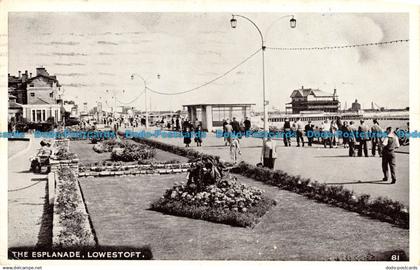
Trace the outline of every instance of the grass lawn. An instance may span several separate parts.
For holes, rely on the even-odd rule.
[[[21,141],[15,140],[17,141],[8,141],[8,158],[9,158],[19,152],[23,150],[28,146],[29,142],[30,141]]]
[[[151,203],[162,196],[165,190],[173,186],[174,182],[184,180],[185,175],[144,175],[138,176],[91,178],[81,178],[80,181],[96,234],[100,245],[139,246],[150,245],[155,259],[225,260],[326,260],[349,256],[362,258],[369,253],[384,252],[394,250],[404,250],[408,255],[409,231],[338,208],[314,202],[299,195],[239,176],[238,179],[248,185],[255,186],[266,191],[266,195],[276,200],[278,204],[269,210],[254,228],[242,228],[200,220],[163,214],[149,209]]]
[[[111,161],[111,152],[99,153],[95,152],[93,149],[94,144],[91,143],[90,140],[76,140],[70,142],[70,151],[75,153],[78,155],[81,164],[85,164],[105,161]],[[187,162],[189,159],[177,155],[157,149],[156,150],[155,160],[159,160],[164,161],[177,160],[181,162]],[[127,164],[138,163],[136,162],[125,162]],[[129,142],[136,143],[136,142],[129,140]]]

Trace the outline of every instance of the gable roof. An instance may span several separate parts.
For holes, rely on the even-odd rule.
[[[293,91],[290,97],[292,98],[297,97],[306,97],[310,95],[312,95],[316,97],[333,97],[333,94],[318,89],[314,89],[308,88],[306,89],[299,89],[293,90]]]
[[[27,84],[31,82],[35,79],[40,78],[44,78],[50,81],[56,82],[58,87],[60,87],[61,86],[56,78],[55,74],[54,76],[48,76],[41,74],[38,75],[29,79],[25,82]]]

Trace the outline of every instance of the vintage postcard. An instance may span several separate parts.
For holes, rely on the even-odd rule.
[[[0,2],[1,112],[1,247],[3,269],[48,268],[58,261],[64,265],[76,262],[89,268],[107,261],[110,265],[151,266],[146,260],[156,260],[168,267],[180,267],[189,260],[195,268],[205,260],[207,269],[219,261],[227,261],[221,267],[234,267],[236,263],[257,267],[261,261],[264,268],[295,267],[312,268],[315,261],[323,262],[320,267],[335,267],[337,260],[350,268],[355,261],[362,262],[361,268],[396,269],[416,269],[419,265],[418,227],[419,207],[418,160],[419,90],[418,86],[419,34],[418,6],[413,4],[379,3],[366,6],[350,2],[331,4],[244,1],[243,5],[233,2],[199,3],[151,2],[84,1],[52,2]]]

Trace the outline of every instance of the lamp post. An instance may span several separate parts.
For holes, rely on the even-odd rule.
[[[132,74],[131,76],[131,80],[134,80],[135,76],[139,77],[143,82],[144,86],[145,103],[145,127],[147,130],[149,126],[148,122],[148,118],[147,101],[147,83],[145,79],[140,75],[136,74]]]
[[[262,61],[262,80],[263,102],[263,113],[264,115],[263,120],[264,121],[263,128],[265,133],[269,130],[268,123],[268,117],[267,108],[268,102],[266,99],[265,78],[265,49],[266,49],[264,37],[260,29],[257,25],[257,24],[247,17],[242,15],[234,14],[232,14],[232,17],[230,21],[232,29],[237,27],[237,22],[236,17],[239,17],[244,19],[250,22],[257,30],[259,34],[261,39]],[[292,17],[290,20],[290,27],[295,29],[296,25],[296,20],[295,20],[293,15],[287,15],[280,18],[279,19],[288,17]],[[266,136],[264,136],[264,141],[266,140]]]

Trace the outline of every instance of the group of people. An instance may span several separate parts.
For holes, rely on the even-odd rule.
[[[185,147],[189,147],[192,141],[192,137],[193,137],[197,147],[201,147],[203,142],[203,129],[201,121],[199,121],[197,117],[193,123],[187,118],[182,121],[182,127],[183,141],[185,145]]]
[[[383,180],[386,181],[389,179],[389,170],[391,173],[392,184],[396,182],[395,168],[396,164],[395,154],[395,150],[399,147],[401,143],[408,144],[408,138],[400,138],[396,135],[396,131],[391,126],[384,129],[381,127],[378,120],[374,118],[371,128],[366,124],[365,120],[361,119],[359,124],[356,124],[355,121],[342,121],[340,117],[335,118],[337,119],[331,121],[328,119],[324,120],[319,126],[315,126],[310,120],[305,126],[298,117],[292,124],[288,118],[286,119],[283,126],[283,140],[286,147],[291,147],[291,137],[296,137],[297,147],[304,147],[305,143],[304,138],[304,134],[307,138],[307,143],[309,147],[315,142],[323,144],[324,148],[330,147],[331,148],[341,145],[345,148],[349,149],[348,153],[350,157],[361,156],[369,157],[368,142],[371,141],[371,152],[372,156],[379,155],[382,159],[382,170],[384,174]],[[407,131],[410,124],[407,122]],[[265,151],[265,155],[269,155]]]
[[[222,128],[223,126],[223,137],[225,146],[229,146],[230,150],[231,157],[234,163],[238,163],[237,162],[241,153],[240,144],[240,140],[247,132],[251,130],[251,122],[247,116],[243,122],[239,122],[234,116],[231,121],[228,119],[223,119]]]

